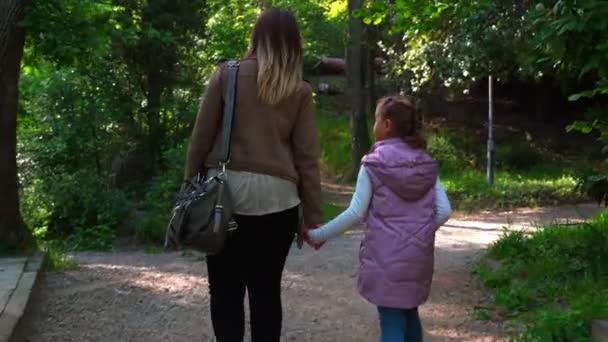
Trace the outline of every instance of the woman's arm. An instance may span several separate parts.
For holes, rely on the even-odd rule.
[[[366,215],[371,201],[372,193],[372,185],[368,174],[364,166],[361,166],[358,176],[355,192],[352,198],[349,208],[347,209],[337,217],[328,223],[317,229],[310,230],[308,234],[311,240],[316,243],[319,243],[341,234],[350,228],[362,222]]]
[[[202,166],[213,146],[218,130],[222,116],[222,84],[221,79],[222,71],[222,67],[219,67],[210,80],[199,108],[189,144],[184,175],[184,180],[189,180],[201,171]]]
[[[309,227],[318,225],[323,222],[323,218],[321,210],[321,191],[320,168],[319,162],[320,156],[320,146],[318,137],[312,92],[312,88],[307,84],[302,90],[302,97],[293,131],[291,144],[294,158],[295,167],[299,177],[298,189],[302,204],[304,220],[304,224]]]
[[[435,205],[435,222],[438,228],[445,223],[449,218],[452,212],[452,209],[445,189],[438,177],[435,187],[436,196]]]

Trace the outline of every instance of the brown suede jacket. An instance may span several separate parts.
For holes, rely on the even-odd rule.
[[[275,105],[268,105],[260,102],[257,97],[257,62],[254,58],[242,60],[238,77],[236,108],[234,118],[229,169],[259,173],[280,177],[297,183],[303,208],[304,222],[307,226],[317,225],[323,222],[321,211],[321,193],[319,160],[320,151],[311,85],[302,81],[297,91],[281,102]],[[221,65],[211,78],[199,109],[190,140],[185,171],[185,179],[190,179],[205,167],[218,167],[218,161],[213,152],[214,147],[221,123],[222,113],[222,95],[226,77],[225,65]]]

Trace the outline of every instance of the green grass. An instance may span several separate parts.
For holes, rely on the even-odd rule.
[[[70,257],[66,253],[65,244],[54,242],[46,243],[45,248],[47,252],[46,258],[43,267],[44,271],[57,272],[62,272],[74,270],[78,269],[79,265],[77,261]]]
[[[558,174],[530,172],[520,173],[501,171],[496,174],[494,187],[490,187],[487,183],[485,174],[475,170],[465,170],[460,173],[450,173],[441,176],[442,182],[446,187],[452,206],[456,209],[471,211],[478,209],[510,209],[516,207],[530,207],[548,205],[554,205],[560,203],[580,202],[584,199],[583,195],[575,191],[577,180],[574,174]]]
[[[33,236],[38,249],[46,252],[46,257],[44,261],[43,268],[44,271],[55,272],[59,272],[75,270],[79,267],[77,261],[67,255],[67,251],[71,250],[75,250],[74,240],[74,236],[63,239],[52,239],[48,238],[46,226],[33,230]],[[80,236],[77,240],[82,241],[86,237]],[[88,235],[86,238],[90,239],[92,237]]]
[[[323,215],[325,220],[329,221],[339,215],[345,208],[334,204],[328,203],[323,203],[322,208]]]
[[[502,238],[488,248],[484,261],[478,264],[474,272],[476,276],[484,286],[490,290],[497,311],[518,330],[517,339],[521,341],[591,341],[589,333],[591,319],[608,317],[608,213],[604,213],[591,222],[573,226],[548,226],[531,234],[515,231],[506,231]],[[498,261],[497,265],[491,266],[487,259]]]
[[[151,255],[163,254],[163,249],[157,246],[151,245],[150,246],[146,246],[144,249],[144,253]]]
[[[349,126],[349,118],[346,116],[339,116],[330,114],[320,109],[317,122],[319,130],[319,136],[321,144],[321,159],[325,168],[330,174],[333,179],[341,180],[345,180],[349,177],[352,164],[351,145],[351,138]]]

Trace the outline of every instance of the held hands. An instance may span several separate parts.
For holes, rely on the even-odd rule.
[[[320,227],[320,225],[316,225],[318,226],[305,227],[302,233],[303,241],[304,241],[310,246],[316,250],[319,250],[325,243],[325,241],[321,242],[314,242],[309,235],[309,232]]]

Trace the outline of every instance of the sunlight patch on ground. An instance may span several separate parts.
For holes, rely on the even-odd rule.
[[[123,279],[124,283],[133,286],[140,288],[153,293],[164,294],[169,295],[179,293],[190,290],[193,288],[200,288],[206,290],[208,286],[208,279],[198,274],[191,274],[171,272],[169,273],[154,267],[131,266],[110,264],[101,264],[88,264],[83,267],[95,270],[112,271],[121,271],[126,273]]]

